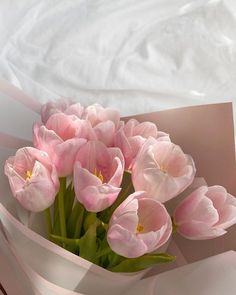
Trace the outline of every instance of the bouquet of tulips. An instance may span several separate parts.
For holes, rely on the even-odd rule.
[[[48,239],[71,252],[104,268],[116,272],[133,272],[148,268],[158,263],[172,261],[174,257],[165,253],[160,253],[160,247],[168,241],[172,233],[177,232],[186,238],[196,240],[215,238],[226,233],[226,229],[236,223],[236,199],[221,186],[199,187],[178,204],[171,217],[163,203],[177,196],[190,186],[194,179],[196,171],[193,159],[182,151],[181,147],[173,143],[167,133],[158,130],[156,125],[150,122],[141,122],[131,119],[126,122],[121,120],[118,111],[103,107],[97,104],[86,107],[70,101],[63,100],[43,105],[41,112],[41,122],[36,122],[33,127],[33,147],[25,147],[18,150],[14,156],[9,158],[5,164],[5,173],[8,178],[13,195],[23,207],[31,212],[44,212]]]

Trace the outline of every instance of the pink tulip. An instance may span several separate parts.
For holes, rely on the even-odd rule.
[[[170,236],[172,231],[172,223],[167,211],[161,203],[151,198],[144,192],[135,192],[128,197],[114,212],[109,223],[109,228],[107,236],[107,240],[112,250],[122,256],[130,258],[135,258],[154,251],[166,243]]]
[[[231,195],[221,186],[210,186],[212,187],[202,186],[193,192],[178,205],[174,213],[174,222],[177,227],[177,231],[186,238],[194,240],[202,240],[214,238],[222,235],[227,232],[224,230],[236,223],[236,198]]]
[[[183,153],[180,147],[171,142],[165,141],[161,141],[149,138],[145,143],[137,156],[133,166],[132,177],[133,184],[136,191],[142,190],[147,192],[151,196],[161,202],[165,202],[179,194],[192,183],[196,171],[194,163],[191,157]]]
[[[123,154],[125,158],[125,168],[128,170],[132,170],[132,165],[139,151],[148,137],[158,138],[158,140],[170,141],[169,135],[163,132],[158,131],[156,126],[154,123],[148,122],[139,123],[136,119],[131,119],[121,127],[116,134],[115,139],[115,145],[121,149]]]
[[[95,104],[89,106],[85,109],[83,114],[82,117],[84,120],[88,120],[91,124],[96,135],[96,139],[102,142],[107,146],[114,146],[114,141],[115,133],[119,126],[120,122],[120,116],[118,111],[108,108],[104,108],[100,105],[99,104]]]
[[[35,147],[42,150],[46,151],[49,155],[57,169],[58,175],[62,177],[72,174],[74,161],[77,153],[81,145],[82,145],[86,142],[85,138],[89,139],[93,138],[93,133],[91,125],[87,121],[78,119],[75,115],[66,115],[63,113],[55,113],[49,117],[45,125],[35,124],[33,130],[33,142]]]
[[[42,211],[52,205],[59,188],[59,182],[55,167],[51,162],[48,156],[45,152],[36,149],[32,147],[26,147],[18,150],[15,156],[8,159],[5,164],[5,173],[8,177],[11,189],[14,196],[24,208],[34,212]]]
[[[103,143],[96,141],[91,141],[83,145],[79,151],[76,158],[76,162],[74,166],[74,186],[77,199],[83,204],[88,211],[93,212],[99,212],[111,206],[116,199],[121,189],[120,186],[122,180],[124,169],[124,160],[121,151],[117,148],[107,148]]]
[[[79,103],[73,103],[70,101],[64,100],[60,100],[57,102],[50,102],[46,104],[42,107],[41,115],[42,121],[45,124],[52,115],[56,113],[62,113],[66,115],[73,115],[78,119],[83,120],[91,124],[93,131],[92,130],[93,135],[93,139],[101,141],[108,146],[114,146],[114,136],[116,131],[120,125],[120,116],[118,111],[108,108],[104,108],[98,104],[91,105],[86,108],[82,107]]]
[[[65,114],[70,115],[74,115],[81,119],[83,119],[84,107],[79,103],[72,103],[66,108],[65,113]]]
[[[71,100],[65,99],[61,99],[57,101],[51,101],[43,105],[41,109],[41,119],[44,124],[48,121],[49,117],[53,115],[54,114],[64,112],[67,110],[72,103]]]
[[[108,108],[105,108],[98,104],[94,104],[89,106],[84,110],[84,112],[82,118],[86,120],[89,120],[93,127],[103,122],[109,121],[113,122],[113,123],[116,129],[119,125],[120,119],[119,111]]]

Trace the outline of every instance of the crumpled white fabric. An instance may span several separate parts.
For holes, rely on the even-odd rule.
[[[236,35],[236,21],[234,16],[236,5],[233,0],[222,1],[214,0],[209,1],[203,0],[121,0],[117,1],[103,0],[69,0],[45,1],[27,0],[21,1],[5,0],[0,2],[0,77],[5,78],[43,102],[48,98],[55,99],[59,96],[72,97],[87,105],[93,102],[98,102],[108,106],[117,107],[123,115],[127,115],[181,106],[222,101],[235,101],[236,49],[235,45]]]

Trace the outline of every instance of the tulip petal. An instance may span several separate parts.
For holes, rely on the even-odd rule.
[[[96,135],[97,139],[98,140],[102,142],[107,146],[109,147],[113,145],[114,145],[115,126],[112,121],[106,121],[98,124],[94,127],[94,131]]]
[[[131,119],[127,121],[123,127],[123,131],[125,135],[127,138],[133,136],[134,134],[135,127],[138,126],[139,123],[140,122],[135,119]]]
[[[138,208],[138,200],[134,199],[133,199],[136,194],[136,196],[140,195],[140,192],[136,192],[134,193],[125,199],[115,211],[112,216],[110,220],[111,223],[118,218],[124,214],[136,214],[137,216]]]
[[[224,204],[226,200],[227,196],[227,192],[225,188],[221,186],[217,185],[209,187],[207,193],[206,192],[207,197],[211,199],[216,209],[220,209]]]
[[[52,130],[64,141],[71,138],[75,137],[76,129],[77,129],[79,124],[79,120],[76,116],[72,115],[66,115],[63,113],[56,113],[49,117],[49,118],[45,126],[48,130]]]
[[[114,140],[116,146],[121,149],[122,152],[124,156],[125,160],[125,168],[128,170],[133,159],[133,153],[132,148],[127,137],[125,135],[123,131],[124,130],[121,130],[117,132]]]
[[[224,206],[218,209],[219,216],[219,220],[216,226],[220,226],[219,227],[224,229],[229,227],[236,223],[236,198],[233,196],[229,194],[227,194]]]
[[[44,125],[39,125],[37,122],[33,127],[33,143],[36,148],[47,151],[48,150],[52,149],[58,144],[63,142],[61,138],[53,131],[52,130],[48,130]]]
[[[124,159],[123,155],[120,150],[121,149],[115,148],[109,148],[109,150],[108,150],[111,160],[110,175],[108,183],[111,185],[119,187],[121,184],[123,176],[124,170]]]
[[[155,124],[151,122],[143,122],[139,124],[134,128],[134,136],[138,135],[143,137],[144,138],[152,137],[155,138],[157,137],[157,128]]]
[[[236,222],[236,206],[229,205],[220,211],[219,212],[219,222],[214,225],[217,226],[223,229],[225,229],[235,224]]]
[[[183,223],[182,222],[181,226],[177,227],[177,231],[183,236],[189,239],[194,240],[202,240],[215,238],[225,234],[227,232],[223,229],[218,227],[212,227],[202,222],[192,221],[189,222]]]
[[[163,245],[163,243],[159,243],[162,236],[163,232],[159,231],[153,232],[154,231],[144,233],[142,234],[138,234],[137,237],[141,239],[144,244],[145,244],[147,248],[149,253],[154,251],[155,250],[156,250]],[[158,244],[158,248],[157,246]]]
[[[137,239],[135,235],[126,229],[117,224],[114,224],[108,232],[107,239],[109,244],[113,250],[114,251],[120,255],[125,256],[123,257],[133,258],[141,256],[147,252],[147,248],[145,244],[141,239]]]
[[[83,168],[85,168],[91,172],[94,173],[96,167],[99,173],[101,171],[103,176],[106,180],[110,178],[110,172],[108,168],[111,164],[111,159],[106,146],[101,142],[97,141],[88,141],[79,151],[79,152],[76,157],[76,160],[80,162]]]
[[[77,154],[81,147],[85,144],[86,144],[86,140],[81,138],[73,138],[55,146],[54,150],[49,151],[51,157],[53,160],[57,169],[58,174],[60,177],[64,177],[72,174],[74,162]]]
[[[192,215],[193,213],[196,209],[201,201],[205,196],[205,195],[208,190],[209,189],[205,186],[202,186],[193,192],[180,203],[176,208],[174,212],[174,219],[176,224],[181,224],[181,223],[192,219]]]
[[[76,162],[74,166],[74,182],[75,192],[78,192],[77,195],[79,198],[79,191],[83,190],[84,189],[88,186],[97,186],[102,184],[101,180],[93,174],[86,169],[81,167],[81,164],[78,162]]]
[[[70,115],[74,115],[78,117],[78,118],[82,118],[84,110],[84,107],[79,103],[73,103],[75,104],[68,105],[65,109],[65,114]]]
[[[120,191],[120,188],[109,186],[111,185],[103,184],[105,185],[95,186],[88,186],[83,190],[80,191],[80,200],[81,202],[89,212],[99,212],[109,207],[113,204],[117,197]]]
[[[65,111],[70,104],[72,103],[70,100],[66,99],[60,99],[60,100],[49,102],[43,105],[41,109],[41,118],[43,123],[46,124],[46,123],[50,116],[56,113],[59,113]]]
[[[102,184],[101,180],[93,174],[88,171],[87,169],[81,168],[80,163],[76,162],[74,169],[74,184],[76,196],[78,200],[83,204],[88,211],[93,212],[99,212],[112,205],[116,199],[120,191],[120,188],[114,187],[110,185],[106,184]]]
[[[136,233],[136,228],[138,223],[138,219],[137,212],[135,211],[129,211],[131,212],[126,212],[126,214],[123,214],[116,219],[116,222],[119,223],[120,226],[125,228],[129,231],[135,233]]]

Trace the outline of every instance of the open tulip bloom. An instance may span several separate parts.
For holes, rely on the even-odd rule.
[[[194,191],[179,204],[171,217],[165,207],[165,202],[176,197],[192,184],[196,171],[193,159],[177,145],[171,141],[171,137],[151,122],[139,122],[133,119],[126,122],[122,121],[118,112],[97,104],[86,107],[68,100],[46,103],[41,109],[41,122],[35,122],[33,129],[33,147],[23,147],[5,162],[5,173],[8,178],[12,194],[25,209],[31,212],[44,212],[48,237],[51,241],[81,257],[113,272],[133,272],[145,269],[159,263],[172,261],[175,257],[161,252],[160,247],[167,243],[173,233],[177,232],[186,238],[194,240],[213,239],[226,233],[226,229],[236,223],[236,199],[221,186],[201,187]]]

